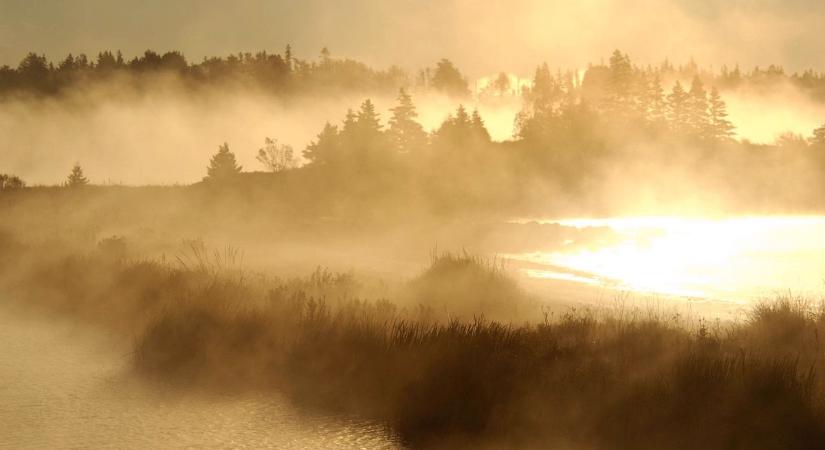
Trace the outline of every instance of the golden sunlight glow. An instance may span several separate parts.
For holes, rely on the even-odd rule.
[[[585,249],[528,255],[531,260],[593,274],[594,279],[610,285],[636,290],[692,297],[716,297],[741,300],[770,294],[778,289],[792,289],[797,292],[821,290],[825,273],[825,217],[750,217],[726,219],[696,219],[661,217],[609,219],[576,219],[560,221],[565,225],[577,227],[609,227],[621,237],[617,244],[590,250]],[[532,270],[526,275],[541,278],[563,278]]]

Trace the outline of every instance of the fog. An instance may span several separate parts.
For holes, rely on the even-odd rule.
[[[227,142],[236,154],[240,164],[248,171],[266,170],[255,158],[266,136],[295,147],[297,155],[317,136],[325,122],[340,124],[347,110],[356,108],[368,97],[375,103],[385,126],[389,110],[396,102],[395,95],[342,93],[331,96],[312,95],[286,101],[249,89],[212,89],[193,95],[184,91],[173,77],[159,79],[151,92],[141,93],[115,85],[83,89],[63,97],[5,101],[0,109],[0,166],[6,172],[18,174],[32,184],[56,184],[63,181],[74,163],[81,162],[92,182],[100,184],[185,184],[200,181],[205,175],[206,165],[219,144]],[[492,137],[498,141],[512,138],[514,117],[522,105],[519,97],[511,96],[494,104],[479,104],[473,100],[458,100],[435,93],[426,93],[415,97],[421,123],[427,131],[435,130],[460,103],[470,109],[477,108],[486,120]]]
[[[194,446],[411,448],[732,449],[815,449],[825,440],[825,365],[818,336],[825,331],[822,238],[825,228],[825,72],[816,56],[825,50],[817,34],[825,7],[808,0],[702,1],[666,0],[553,2],[518,0],[504,4],[464,0],[309,2],[248,0],[231,6],[212,0],[128,4],[98,0],[28,2],[0,0],[0,322],[2,333],[0,404],[0,440],[17,446],[140,447]]]

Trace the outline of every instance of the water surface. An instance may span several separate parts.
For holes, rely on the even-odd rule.
[[[129,355],[124,352],[124,346],[68,322],[23,317],[0,307],[0,448],[27,448],[340,448],[364,449],[399,448],[398,443],[385,428],[374,423],[334,416],[320,416],[300,411],[276,395],[245,395],[219,396],[177,392],[141,382],[132,376],[129,369]]]
[[[746,303],[781,292],[819,297],[825,287],[825,216],[754,216],[726,218],[634,217],[597,219],[570,219],[557,222],[574,227],[608,227],[616,237],[605,242],[581,243],[551,252],[535,252],[509,256],[514,258],[548,265],[549,269],[531,268],[526,270],[530,277],[560,279],[632,290],[691,297],[705,297]]]

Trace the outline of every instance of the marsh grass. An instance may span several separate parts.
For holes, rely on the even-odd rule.
[[[745,321],[722,326],[700,320],[696,325],[656,310],[630,310],[625,304],[614,310],[573,309],[556,317],[536,315],[535,320],[514,322],[491,320],[482,308],[473,318],[443,312],[440,306],[406,307],[382,298],[359,299],[358,281],[350,274],[335,274],[320,268],[306,278],[268,281],[266,286],[255,286],[255,277],[239,276],[232,251],[215,254],[196,245],[193,260],[174,264],[108,258],[102,248],[84,256],[50,254],[6,242],[25,266],[12,276],[9,264],[3,266],[4,289],[16,289],[23,299],[119,330],[133,330],[135,338],[134,368],[145,377],[181,386],[207,386],[218,389],[276,389],[309,406],[373,417],[389,424],[413,447],[662,449],[816,449],[825,441],[822,385],[817,376],[824,366],[818,341],[824,324],[821,306],[803,299],[783,297],[757,304]],[[453,305],[505,306],[509,295],[521,295],[502,269],[466,255],[443,255],[410,284],[408,295],[426,302],[452,295],[465,296]],[[467,297],[487,294],[483,302],[468,303]]]

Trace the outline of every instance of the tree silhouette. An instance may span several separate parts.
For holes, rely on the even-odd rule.
[[[646,110],[647,113],[646,118],[652,123],[660,126],[666,122],[667,116],[667,104],[665,100],[664,93],[659,76],[657,73],[648,83],[645,96]]]
[[[337,127],[327,122],[322,130],[317,136],[316,140],[311,142],[304,151],[303,155],[311,164],[320,165],[327,165],[333,162],[339,156],[340,150],[340,141],[339,132]]]
[[[218,152],[211,157],[210,164],[207,169],[207,179],[216,180],[225,180],[231,178],[237,174],[241,173],[242,167],[237,165],[234,153],[230,152],[228,144],[225,143],[219,147]]]
[[[691,133],[694,137],[707,138],[712,137],[713,131],[710,127],[711,123],[708,111],[709,107],[706,92],[699,77],[695,76],[692,81],[691,88],[688,94],[688,112],[687,116],[688,124]]]
[[[375,111],[375,106],[370,99],[366,99],[362,104],[356,116],[357,117],[356,122],[359,131],[367,135],[377,135],[381,133],[381,127],[379,114]]]
[[[398,101],[398,105],[390,109],[392,114],[389,120],[389,124],[388,135],[395,146],[400,153],[408,153],[417,150],[426,145],[427,139],[427,135],[422,126],[416,121],[417,113],[411,97],[403,88],[399,91]]]
[[[685,135],[690,131],[689,118],[689,95],[684,89],[679,81],[677,81],[668,97],[668,117],[672,130],[678,134]]]
[[[491,139],[489,132],[486,127],[484,122],[479,113],[477,109],[474,109],[470,121],[472,129],[474,136],[478,137],[485,141],[489,142]]]
[[[0,192],[5,191],[9,191],[19,189],[25,187],[25,182],[20,178],[16,176],[12,175],[4,174],[0,174]]]
[[[731,138],[734,134],[734,127],[731,122],[727,119],[728,115],[725,102],[722,99],[716,87],[712,87],[709,99],[709,118],[711,125],[713,139],[718,140],[726,140]],[[822,130],[823,138],[825,140],[825,129]]]
[[[441,91],[448,95],[456,97],[467,97],[470,93],[467,81],[451,61],[447,59],[443,59],[438,62],[433,76],[431,82],[431,86],[437,90]]]
[[[633,80],[633,69],[629,58],[626,54],[622,54],[619,50],[615,50],[610,59],[610,86],[612,105],[615,110],[624,111],[628,111],[631,98],[631,92]]]
[[[88,179],[84,175],[83,170],[79,163],[76,162],[67,178],[65,185],[69,187],[76,187],[88,185],[89,183]]]
[[[825,123],[823,125],[817,128],[813,131],[813,135],[810,140],[812,145],[821,146],[825,146]]]
[[[295,167],[294,151],[291,146],[284,144],[279,144],[277,140],[267,137],[265,140],[265,146],[259,150],[256,159],[264,165],[269,171],[277,173]]]

